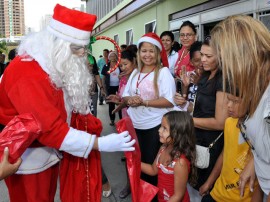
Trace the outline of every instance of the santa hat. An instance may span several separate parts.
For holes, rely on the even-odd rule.
[[[62,39],[68,41],[77,45],[85,45],[89,44],[91,32],[96,21],[96,15],[89,14],[76,10],[69,9],[65,7],[58,4],[57,4],[54,9],[54,13],[49,25],[47,28],[49,32]]]
[[[148,33],[142,36],[139,40],[137,44],[137,45],[139,49],[139,45],[143,42],[147,42],[152,44],[158,47],[160,51],[162,63],[164,67],[169,67],[167,55],[164,47],[160,38],[157,34],[151,32],[149,33]]]

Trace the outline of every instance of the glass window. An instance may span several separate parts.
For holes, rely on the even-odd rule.
[[[133,30],[131,29],[127,31],[126,32],[126,45],[130,45],[133,44]]]
[[[145,24],[145,35],[147,33],[152,32],[156,33],[156,21],[152,21],[152,22]]]
[[[114,36],[114,40],[119,46],[119,35],[117,34],[115,35]]]
[[[263,14],[259,16],[259,20],[268,28],[269,31],[270,29],[270,13],[268,12],[267,14]]]

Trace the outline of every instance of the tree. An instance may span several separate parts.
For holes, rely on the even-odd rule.
[[[0,41],[0,51],[3,52],[7,53],[8,52],[7,43],[4,41]]]

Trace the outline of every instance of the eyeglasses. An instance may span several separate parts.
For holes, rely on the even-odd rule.
[[[74,54],[78,56],[83,56],[85,53],[90,54],[91,54],[89,50],[88,51],[87,46],[82,46],[74,44],[72,44],[71,43],[70,48],[72,52],[72,54]]]
[[[240,132],[242,136],[246,142],[252,150],[256,150],[255,149],[251,143],[250,139],[247,137],[246,131],[246,127],[245,122],[248,120],[249,116],[247,116],[243,119],[245,120],[243,121],[239,124]]]
[[[185,38],[185,37],[189,39],[195,34],[192,33],[186,33],[186,34],[184,33],[180,33],[180,38]]]

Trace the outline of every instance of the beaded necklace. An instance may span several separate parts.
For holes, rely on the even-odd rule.
[[[184,53],[186,49],[184,50],[183,51],[181,55],[178,59],[179,59],[174,69],[176,75],[178,68],[178,66],[182,61],[183,60],[185,59],[188,54],[189,56],[189,52],[191,51],[188,51],[184,56]]]

